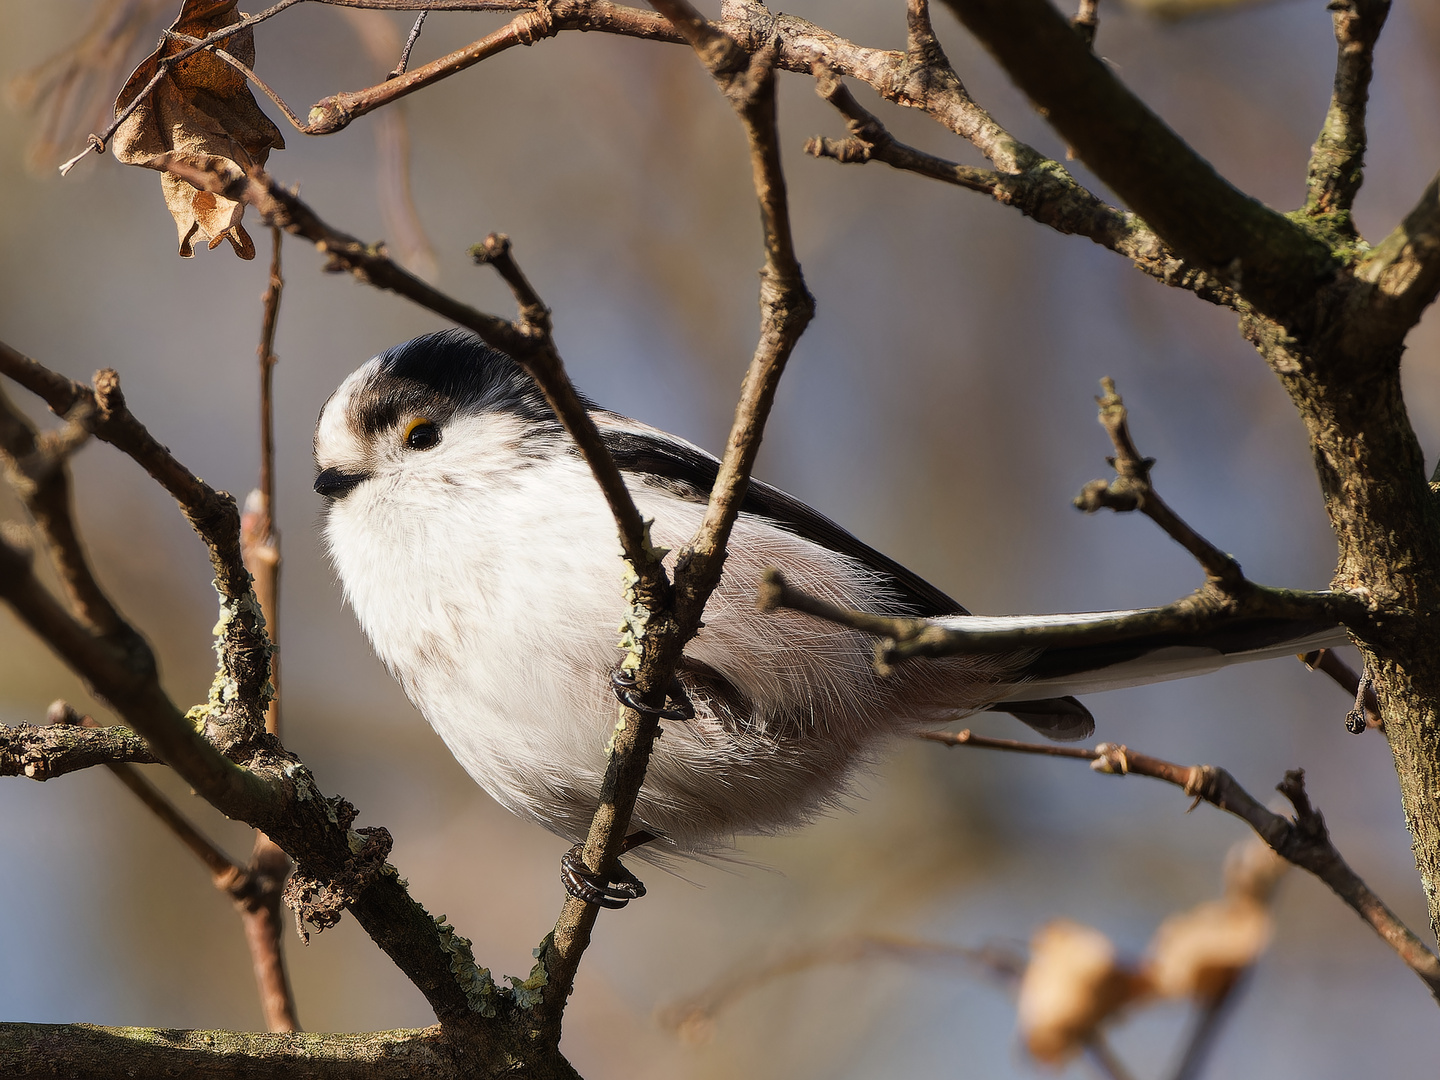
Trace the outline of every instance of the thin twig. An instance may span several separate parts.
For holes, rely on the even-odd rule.
[[[252,713],[251,703],[264,704],[269,678],[270,645],[261,620],[256,617],[250,576],[241,554],[239,513],[231,495],[215,489],[188,470],[129,412],[116,371],[106,368],[96,374],[93,388],[71,381],[0,342],[0,372],[41,397],[57,414],[68,415],[79,406],[90,413],[85,425],[98,438],[112,444],[135,460],[175,499],[187,521],[208,547],[216,586],[231,615],[226,621],[220,647],[227,676],[235,680],[237,692],[229,701],[235,707],[212,712],[211,727],[227,744],[253,737],[263,726],[263,716]],[[153,670],[153,659],[144,645],[127,640],[111,643],[138,658],[139,670]],[[177,751],[193,732],[187,724],[187,733],[174,744]]]
[[[1243,572],[1235,559],[1212,544],[1181,519],[1158,495],[1150,481],[1150,471],[1156,459],[1141,456],[1129,430],[1127,411],[1111,377],[1101,379],[1103,394],[1095,399],[1099,407],[1099,418],[1110,437],[1117,454],[1109,460],[1116,470],[1116,479],[1111,481],[1097,480],[1086,485],[1074,501],[1075,506],[1088,514],[1104,507],[1119,512],[1140,510],[1187,550],[1201,565],[1210,581],[1226,591],[1235,591],[1245,584]]]
[[[665,21],[652,14],[604,0],[559,0],[555,3],[529,6],[504,26],[474,42],[404,74],[392,74],[383,82],[358,91],[344,92],[324,97],[309,110],[306,133],[320,135],[338,132],[355,119],[467,69],[492,56],[517,46],[530,46],[563,30],[604,29],[612,33],[645,39],[676,40],[675,32]]]
[[[1246,821],[1265,842],[1283,858],[1316,876],[1362,917],[1426,985],[1434,997],[1440,1002],[1440,960],[1397,916],[1346,863],[1331,840],[1322,815],[1311,804],[1305,790],[1303,770],[1290,770],[1277,788],[1295,807],[1294,818],[1285,818],[1267,809],[1243,789],[1226,770],[1209,765],[1183,766],[1131,750],[1123,745],[1101,743],[1092,749],[1035,744],[978,736],[966,729],[958,733],[926,732],[919,737],[951,746],[963,746],[1090,761],[1092,770],[1112,775],[1140,774],[1176,785],[1197,802],[1205,801]]]
[[[1319,649],[1299,656],[1300,660],[1309,668],[1324,673],[1353,697],[1361,697],[1361,677],[1332,649]],[[1368,726],[1380,727],[1384,724],[1379,713],[1378,701],[1371,685],[1363,695],[1363,705]]]
[[[420,12],[406,40],[398,62],[391,72],[389,77],[394,78],[406,74],[412,50],[420,35],[425,21],[429,13],[428,9]]]
[[[373,126],[377,162],[375,171],[377,192],[387,245],[398,262],[423,279],[434,281],[437,269],[435,251],[415,206],[411,181],[409,120],[403,104],[380,111]],[[363,45],[371,60],[379,67],[391,63],[403,45],[392,21],[379,12],[345,8],[340,11]]]
[[[262,298],[262,329],[257,351],[260,393],[260,471],[258,488],[248,497],[241,521],[241,555],[254,580],[254,589],[265,619],[269,640],[278,648],[280,642],[278,596],[281,559],[278,533],[275,527],[275,467],[273,373],[278,359],[273,350],[284,281],[281,272],[281,253],[282,231],[272,225],[272,256],[267,287]],[[266,730],[275,736],[280,732],[279,654],[272,655],[270,677],[272,689],[266,713]]]
[[[1095,1031],[1085,1045],[1085,1051],[1089,1059],[1103,1075],[1112,1080],[1132,1080],[1132,1074],[1120,1060],[1102,1032]]]
[[[938,67],[948,69],[950,64],[934,31],[928,0],[907,0],[906,7],[907,37],[906,57],[910,64],[925,67]]]
[[[729,35],[711,26],[687,0],[653,0],[654,6],[685,38],[733,107],[746,132],[750,150],[753,183],[761,212],[765,257],[760,286],[761,328],[705,515],[693,538],[677,552],[673,610],[647,603],[650,615],[641,643],[637,682],[647,705],[661,705],[683,647],[698,629],[706,601],[720,580],[729,536],[749,484],[750,475],[780,376],[795,345],[813,315],[814,306],[795,255],[777,133],[774,84],[775,49],[769,42],[749,56]],[[658,729],[658,715],[627,710],[624,724],[616,730],[597,809],[582,852],[585,865],[600,874],[609,873],[622,849]],[[543,1027],[558,1040],[561,1016],[599,909],[569,896],[559,916],[545,958],[549,978],[539,1010]]]
[[[218,58],[236,69],[265,94],[295,128],[302,133],[310,134],[309,125],[298,117],[283,99],[247,65],[229,52],[217,46],[210,46],[209,51]],[[205,46],[205,41],[186,34],[167,30],[165,36],[198,47]]]
[[[863,108],[837,75],[827,67],[817,64],[815,72],[817,94],[832,105],[846,117],[850,136],[842,141],[816,136],[806,141],[804,152],[820,158],[828,158],[845,163],[861,163],[876,159],[903,171],[909,171],[999,198],[1002,188],[1014,182],[1014,177],[994,170],[962,165],[925,153],[896,140],[874,115]]]
[[[262,298],[262,328],[257,352],[260,390],[260,474],[258,487],[250,494],[241,523],[242,554],[254,580],[255,591],[272,645],[279,646],[279,575],[282,563],[278,531],[275,527],[275,485],[273,375],[278,359],[273,350],[284,283],[281,268],[282,231],[272,225],[272,256],[267,287]],[[257,830],[247,873],[249,880],[243,895],[237,894],[261,1002],[270,1031],[293,1031],[299,1028],[294,999],[283,958],[280,910],[284,886],[291,869],[290,857],[262,831]],[[266,730],[277,737],[280,732],[280,670],[278,653],[271,656],[271,691],[266,712]]]
[[[40,435],[0,390],[0,456],[12,488],[20,498],[42,538],[73,613],[103,637],[123,634],[125,623],[95,579],[73,520],[68,457],[90,438],[89,422],[94,412],[93,402],[77,401],[66,413],[66,425],[59,434]]]

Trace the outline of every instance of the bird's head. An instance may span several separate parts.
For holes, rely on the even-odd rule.
[[[468,332],[453,330],[421,336],[378,355],[347,377],[322,408],[313,442],[318,473],[313,487],[337,510],[341,504],[406,502],[447,487],[470,486],[491,474],[514,467],[543,452],[552,452],[560,437],[560,427],[533,381],[507,356],[491,349]]]

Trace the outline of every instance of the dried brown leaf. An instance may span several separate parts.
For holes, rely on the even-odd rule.
[[[1093,1038],[1099,1026],[1126,1005],[1150,992],[1144,977],[1119,961],[1114,946],[1102,932],[1067,920],[1058,920],[1040,928],[1031,941],[1031,958],[1020,985],[1017,1008],[1020,1032],[1032,1057],[1049,1064],[1061,1064],[1081,1051]]]
[[[1206,902],[1163,921],[1150,945],[1150,958],[1146,971],[1157,993],[1167,997],[1188,997],[1204,1003],[1217,1001],[1228,992],[1241,973],[1255,962],[1269,943],[1273,925],[1265,905],[1244,897],[1228,897],[1222,900]]]
[[[116,131],[111,147],[121,162],[162,170],[162,191],[177,226],[180,256],[191,257],[196,236],[213,248],[226,239],[242,259],[253,259],[256,249],[241,223],[244,205],[198,189],[164,171],[167,161],[177,160],[201,169],[219,160],[237,175],[249,167],[264,165],[271,149],[284,149],[283,135],[256,104],[244,74],[206,50],[176,63]],[[237,0],[185,0],[171,31],[198,39],[241,20]],[[168,37],[157,51],[135,68],[115,104],[117,116],[145,87],[159,69],[162,60],[183,50],[184,43]],[[247,28],[225,40],[222,47],[242,63],[253,67],[255,52],[253,32]]]

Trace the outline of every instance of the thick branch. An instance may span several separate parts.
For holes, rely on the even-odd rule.
[[[1362,181],[1366,147],[1366,113],[1370,83],[1373,75],[1373,50],[1390,8],[1390,0],[1337,0],[1330,4],[1338,52],[1332,97],[1323,128],[1313,148],[1308,166],[1306,212],[1314,216],[1337,213],[1349,214]],[[1347,229],[1354,236],[1353,225]]]
[[[1091,761],[1093,770],[1114,775],[1137,774],[1163,780],[1182,788],[1187,795],[1209,803],[1246,821],[1277,854],[1319,878],[1360,915],[1418,976],[1440,1002],[1440,961],[1344,861],[1332,842],[1322,815],[1310,803],[1304,785],[1304,770],[1290,770],[1277,788],[1297,810],[1294,818],[1286,818],[1267,809],[1242,788],[1226,770],[1207,765],[1185,766],[1131,751],[1126,747],[1104,742],[1091,749],[1027,743],[976,736],[967,730],[957,734],[925,733],[924,738],[954,746],[969,746]]]
[[[1183,258],[1222,276],[1257,310],[1281,318],[1293,314],[1335,271],[1331,248],[1294,223],[1233,187],[1115,77],[1111,69],[1092,53],[1048,0],[945,0],[961,20],[982,41],[1080,157]]]
[[[205,1080],[412,1080],[421,1075],[434,1080],[475,1076],[450,1051],[438,1027],[359,1034],[274,1034],[134,1028],[110,1028],[80,1024],[49,1025],[0,1022],[0,1071],[12,1078],[66,1077],[75,1080],[106,1080],[126,1076],[182,1076]],[[489,1059],[486,1075],[508,1070],[503,1054],[497,1053]]]

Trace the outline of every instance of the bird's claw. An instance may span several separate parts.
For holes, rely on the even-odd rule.
[[[676,722],[694,719],[695,714],[694,706],[676,680],[667,691],[667,701],[678,702],[678,707],[655,708],[642,703],[635,693],[637,684],[634,674],[618,668],[611,672],[611,685],[617,698],[624,706],[642,714]]]
[[[614,880],[607,880],[588,868],[583,861],[584,843],[577,843],[567,851],[561,860],[561,879],[568,894],[586,903],[612,909],[624,908],[630,900],[642,897],[647,893],[644,884],[616,861]]]

